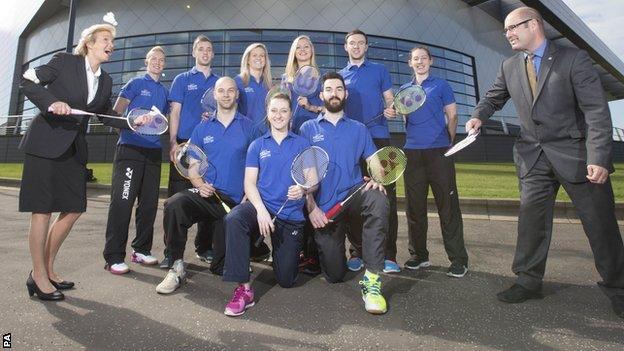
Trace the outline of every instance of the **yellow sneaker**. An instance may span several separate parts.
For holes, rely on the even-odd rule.
[[[362,281],[358,282],[361,286],[362,292],[362,297],[365,303],[365,307],[366,311],[372,314],[383,314],[387,312],[387,305],[385,299],[381,293],[381,285],[380,276],[376,274],[366,271]]]

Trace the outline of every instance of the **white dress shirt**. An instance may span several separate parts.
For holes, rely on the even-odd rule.
[[[88,93],[87,104],[91,103],[95,97],[98,88],[99,82],[99,78],[101,74],[101,67],[98,67],[98,70],[95,72],[93,72],[86,56],[85,57],[85,66],[87,79]]]

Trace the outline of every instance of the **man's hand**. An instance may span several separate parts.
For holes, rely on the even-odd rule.
[[[315,229],[319,229],[325,227],[331,221],[326,218],[325,214],[319,207],[315,207],[309,214],[309,218],[312,224]]]
[[[390,107],[386,107],[383,111],[384,116],[387,118],[393,119],[397,117],[397,114],[395,110],[391,105]]]
[[[176,151],[179,146],[176,141],[174,141],[169,144],[171,145],[169,153],[170,159],[171,162],[175,164],[176,160],[175,159],[175,155]]]
[[[199,192],[200,196],[206,198],[212,196],[215,192],[216,189],[212,186],[214,185],[205,182],[204,181],[202,185],[196,188],[200,191]]]
[[[609,175],[609,173],[607,169],[603,167],[596,165],[588,165],[587,168],[588,173],[586,177],[592,183],[601,184],[605,183]]]
[[[482,125],[482,121],[480,119],[476,118],[472,118],[466,122],[465,127],[466,132],[470,135],[476,132],[480,129]]]
[[[368,177],[364,177],[364,181],[366,182],[365,188],[364,186],[363,191],[366,191],[370,189],[376,189],[387,195],[387,193],[383,185],[379,183]]]
[[[71,107],[66,103],[59,101],[58,101],[51,104],[48,109],[48,112],[50,112],[57,115],[67,115],[71,114]]]

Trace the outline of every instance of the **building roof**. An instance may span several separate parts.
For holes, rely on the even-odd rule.
[[[561,0],[522,0],[462,0],[467,4],[478,7],[503,23],[506,15],[517,7],[529,6],[538,10],[544,19],[546,36],[550,40],[562,46],[575,47],[585,50],[589,53],[600,76],[609,100],[624,99],[624,64],[602,40]]]

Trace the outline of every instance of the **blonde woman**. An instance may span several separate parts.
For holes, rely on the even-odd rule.
[[[117,146],[113,166],[113,173],[104,252],[107,270],[114,274],[123,274],[128,272],[129,268],[125,262],[129,226],[135,201],[138,197],[135,220],[136,224],[136,236],[132,243],[133,252],[131,258],[132,262],[149,265],[158,264],[157,260],[151,253],[154,225],[157,211],[162,157],[162,148],[159,136],[142,135],[130,130],[121,130]],[[165,66],[165,53],[161,46],[155,46],[147,52],[145,62],[147,71],[145,75],[131,79],[121,90],[113,109],[120,114],[136,108],[149,109],[154,105],[165,115],[168,111],[168,89],[159,81]]]
[[[290,49],[285,70],[285,78],[287,83],[289,83],[293,103],[292,110],[296,112],[292,117],[292,130],[297,133],[299,132],[299,127],[306,121],[310,119],[316,118],[323,109],[323,104],[319,97],[320,85],[317,91],[308,97],[299,96],[292,90],[292,83],[299,68],[303,67],[308,65],[318,69],[315,57],[314,47],[309,37],[305,35],[301,35],[294,39]]]
[[[241,61],[240,74],[235,77],[235,81],[239,91],[238,111],[253,121],[256,126],[264,125],[263,133],[267,130],[264,124],[266,113],[266,96],[271,85],[271,66],[267,48],[263,43],[253,43],[246,48],[243,54]]]
[[[96,24],[84,30],[73,55],[68,53],[56,53],[47,64],[27,71],[21,83],[22,92],[42,111],[33,120],[20,145],[25,154],[19,202],[19,212],[32,212],[29,234],[29,245],[33,269],[27,280],[27,288],[30,296],[36,294],[40,300],[61,300],[65,297],[59,290],[72,288],[74,283],[62,279],[54,270],[54,262],[59,249],[75,222],[86,209],[86,177],[87,147],[85,136],[89,119],[71,115],[71,108],[107,114],[113,113],[110,104],[112,78],[101,69],[101,64],[110,60],[114,46],[115,28],[108,24]],[[126,122],[106,119],[105,124],[126,129]],[[60,213],[50,226],[50,220],[52,212]],[[87,89],[76,89],[76,87],[87,87]]]

